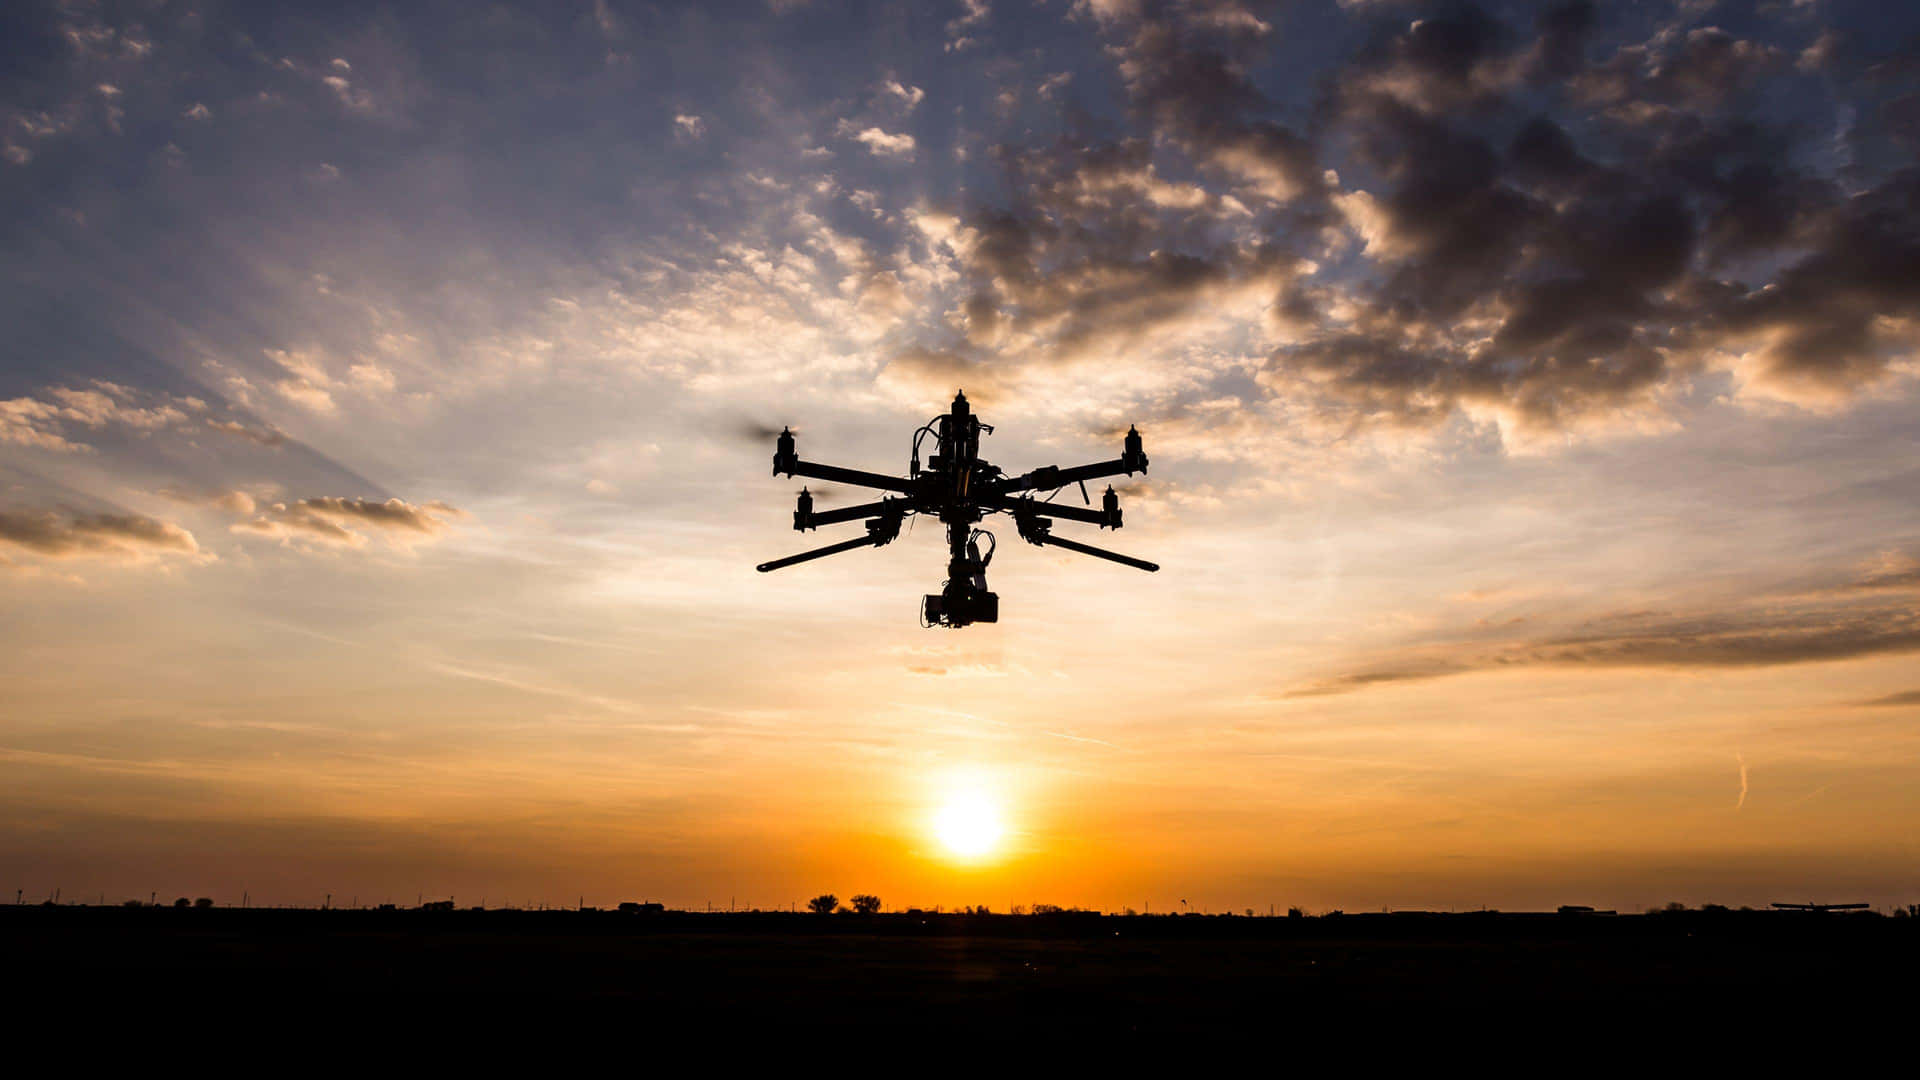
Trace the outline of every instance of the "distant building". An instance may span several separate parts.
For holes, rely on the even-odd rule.
[[[454,902],[450,899],[445,900],[426,902],[421,905],[421,910],[438,912],[441,911],[450,912],[454,910]]]
[[[657,914],[664,913],[665,909],[663,904],[654,902],[623,902],[618,905],[618,912],[625,914]]]

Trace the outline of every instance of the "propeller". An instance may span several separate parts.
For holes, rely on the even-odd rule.
[[[775,439],[785,430],[790,430],[797,435],[801,433],[801,429],[790,425],[770,425],[752,417],[743,417],[736,420],[731,426],[731,433],[739,440],[757,445],[769,443]]]

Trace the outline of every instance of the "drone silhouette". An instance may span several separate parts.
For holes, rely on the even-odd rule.
[[[772,475],[807,477],[896,493],[903,496],[816,513],[811,493],[803,486],[793,515],[796,532],[865,518],[866,535],[761,564],[756,570],[766,572],[863,547],[885,545],[896,539],[907,515],[934,515],[945,525],[950,556],[949,575],[940,593],[923,596],[922,625],[956,628],[998,620],[998,596],[987,589],[985,574],[997,547],[993,534],[976,526],[987,514],[1010,513],[1020,536],[1033,545],[1059,547],[1154,573],[1159,565],[1051,534],[1054,517],[1118,529],[1123,525],[1118,495],[1109,484],[1099,511],[1092,510],[1085,480],[1146,471],[1148,462],[1138,430],[1130,426],[1119,458],[1071,468],[1046,466],[1012,477],[979,456],[980,434],[994,431],[973,414],[964,392],[959,392],[948,411],[914,431],[908,476],[903,478],[803,461],[797,456],[794,433],[787,427],[777,438]],[[1088,509],[1053,504],[1051,500],[1065,487],[1077,484]],[[931,433],[937,444],[923,471],[920,460],[922,442]],[[1035,499],[1035,493],[1050,493],[1045,500]]]

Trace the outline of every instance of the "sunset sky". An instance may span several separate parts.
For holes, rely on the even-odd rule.
[[[1920,900],[1920,5],[1832,0],[1588,4],[1051,0],[316,4],[30,1],[0,7],[0,888],[79,899],[188,895],[266,903],[415,901],[784,906],[825,890],[909,903],[1308,910]],[[1152,473],[1121,480],[1125,530],[1057,529],[1162,563],[1156,576],[999,536],[1000,624],[923,631],[915,607],[946,571],[939,531],[763,576],[753,564],[858,532],[790,530],[795,481],[769,476],[773,431],[792,423],[807,459],[904,473],[911,433],[963,387],[994,431],[981,453],[1011,471],[1114,457],[1129,422],[1143,432]],[[956,806],[993,819],[982,851],[947,835]]]

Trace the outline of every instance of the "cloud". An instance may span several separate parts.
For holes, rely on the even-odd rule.
[[[211,429],[267,447],[276,448],[285,445],[288,440],[284,433],[270,428],[264,429],[255,429],[238,421],[207,418],[204,423]]]
[[[992,365],[950,352],[920,348],[908,348],[895,355],[881,372],[881,384],[897,389],[907,398],[937,400],[958,390],[964,390],[977,407],[989,407],[1005,398],[1008,391],[1005,373]]]
[[[1899,692],[1855,703],[1863,707],[1913,707],[1920,706],[1920,690]]]
[[[287,373],[288,377],[275,382],[276,389],[289,401],[313,412],[329,413],[334,412],[336,404],[331,392],[336,382],[325,369],[317,352],[303,349],[267,349],[264,354]]]
[[[700,115],[680,113],[673,116],[673,127],[676,137],[696,140],[704,137],[707,131],[706,121]]]
[[[0,511],[0,543],[51,559],[106,559],[124,561],[142,561],[161,556],[194,557],[203,555],[193,535],[178,525],[135,514],[95,513],[90,514],[55,511]]]
[[[32,398],[24,397],[0,401],[0,443],[66,452],[77,452],[87,448],[64,437],[57,429],[55,422],[62,414],[57,406]]]
[[[87,388],[58,387],[45,390],[42,397],[22,397],[0,401],[0,443],[66,452],[81,452],[89,447],[68,437],[69,428],[102,429],[116,427],[149,432],[187,422],[188,413],[205,407],[199,399],[145,393],[105,380],[94,380]]]
[[[259,516],[231,527],[237,533],[265,536],[286,543],[297,541],[356,548],[366,545],[369,531],[379,533],[395,546],[405,547],[439,537],[451,527],[452,522],[469,516],[463,511],[438,501],[415,505],[393,497],[383,501],[338,497],[309,497],[292,503],[274,502]]]
[[[1477,644],[1415,648],[1361,670],[1311,681],[1285,691],[1283,697],[1307,697],[1346,693],[1376,686],[1469,673],[1534,668],[1717,670],[1772,667],[1920,653],[1920,613],[1910,605],[1867,604],[1776,609],[1768,607],[1680,616],[1626,614],[1597,620],[1598,630],[1491,645]]]
[[[1256,382],[1272,398],[1309,402],[1328,423],[1427,430],[1464,414],[1520,441],[1602,425],[1658,426],[1701,378],[1731,368],[1741,392],[1813,405],[1847,400],[1889,378],[1920,343],[1920,277],[1904,271],[1920,257],[1920,174],[1889,173],[1849,195],[1794,145],[1805,136],[1754,111],[1761,89],[1795,75],[1781,48],[1707,26],[1599,49],[1595,6],[1577,1],[1543,9],[1527,24],[1510,23],[1471,3],[1438,5],[1413,19],[1381,19],[1370,42],[1329,69],[1311,120],[1290,119],[1254,78],[1270,24],[1237,4],[1079,4],[1105,40],[1127,93],[1134,130],[1114,138],[1070,130],[1055,142],[996,147],[1008,194],[964,209],[956,261],[970,288],[948,315],[965,344],[923,342],[934,351],[984,350],[1016,380],[1021,365],[1119,349],[1133,362],[1226,337],[1231,325],[1270,343]],[[1207,319],[1241,289],[1258,315]]]
[[[211,507],[237,515],[253,514],[257,508],[257,501],[254,495],[239,489],[206,491],[164,487],[156,492],[164,498],[190,505]]]
[[[1851,591],[1877,592],[1892,591],[1920,591],[1920,557],[1911,552],[1894,549],[1882,553],[1867,563],[1854,575],[1835,591]]]
[[[946,40],[943,51],[958,52],[978,44],[978,39],[969,33],[988,20],[991,14],[990,0],[959,0],[961,14],[948,21],[945,27]]]
[[[903,133],[889,133],[876,126],[861,127],[848,121],[842,121],[839,127],[839,134],[862,144],[875,156],[905,160],[912,160],[916,150],[916,141],[912,135]]]
[[[899,102],[910,112],[925,99],[925,91],[921,88],[903,84],[897,79],[889,78],[881,83],[879,89],[882,94]]]

